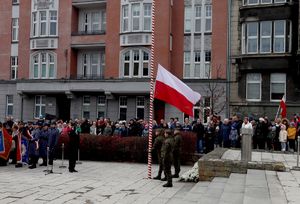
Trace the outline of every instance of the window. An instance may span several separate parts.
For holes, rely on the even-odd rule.
[[[129,7],[128,5],[124,5],[123,7],[122,5],[122,13],[123,17],[122,22],[122,31],[125,32],[129,31],[129,17],[128,15],[129,11]]]
[[[40,52],[38,53],[33,55],[32,58],[32,77],[35,79],[46,79],[50,78],[51,79],[55,78],[56,70],[56,56],[54,53],[46,52]]]
[[[249,73],[251,74],[247,74],[246,81],[246,100],[251,101],[261,101],[261,74],[257,73]]]
[[[265,21],[260,23],[260,52],[263,53],[270,53],[271,51],[272,32],[272,22],[270,21]]]
[[[122,120],[126,120],[127,118],[127,97],[125,96],[120,96],[119,99],[119,119]]]
[[[151,31],[151,4],[144,4],[144,24],[143,22],[144,26],[144,31]]]
[[[90,105],[90,96],[83,96],[83,105]]]
[[[83,118],[85,119],[89,119],[90,117],[90,112],[88,111],[83,111]]]
[[[192,7],[190,6],[186,6],[185,9],[185,17],[184,30],[186,33],[190,33],[191,32],[192,20]]]
[[[123,67],[122,68],[123,73],[123,77],[148,77],[149,75],[149,59],[150,59],[149,55],[149,51],[142,49],[134,49],[130,50],[123,52],[122,57],[122,63]]]
[[[207,50],[203,52],[199,51],[194,51],[193,54],[193,58],[191,58],[191,52],[184,52],[184,78],[198,78],[205,79],[210,78],[211,55],[211,51],[209,50]]]
[[[12,42],[18,42],[19,25],[19,19],[17,18],[13,18],[12,21]]]
[[[279,73],[278,73],[271,74],[270,78],[270,86],[271,94],[270,92],[271,97],[271,101],[276,101],[281,100],[284,95],[286,95],[286,74]]]
[[[32,12],[31,32],[32,37],[40,37],[53,36],[57,36],[58,34],[58,18],[57,11],[55,10],[40,10],[38,11]]]
[[[242,53],[245,54],[270,53],[281,53],[290,52],[291,44],[290,40],[291,38],[291,25],[290,21],[282,20],[275,20],[277,21],[272,21],[250,22],[242,24]]]
[[[152,4],[150,3],[136,2],[130,3],[129,1],[129,3],[122,5],[121,16],[122,17],[121,22],[121,32],[139,32],[144,31],[148,32],[151,31],[151,20]]]
[[[104,59],[104,52],[94,51],[84,51],[78,53],[78,78],[81,79],[99,79],[103,77],[103,72],[105,64]]]
[[[195,32],[201,32],[201,6],[195,6]]]
[[[17,79],[18,67],[18,57],[16,56],[12,56],[11,59],[11,79],[13,80]]]
[[[211,98],[209,97],[204,97],[204,101],[202,102],[204,102],[203,115],[203,123],[207,123],[208,122],[208,118],[211,114]]]
[[[212,26],[212,6],[210,5],[205,5],[205,31],[207,32],[211,32],[212,28],[211,30]]]
[[[13,114],[13,95],[7,95],[6,98],[6,116],[12,116]]]
[[[243,5],[252,5],[267,4],[278,3],[282,3],[289,2],[289,0],[243,0]]]
[[[104,10],[80,10],[79,13],[79,24],[78,29],[79,27],[79,32],[85,34],[97,34],[105,32],[106,28],[106,11]]]
[[[191,60],[191,53],[189,52],[184,52],[184,75],[187,79],[188,78],[191,76],[190,72],[191,64],[190,66]]]
[[[45,102],[46,97],[42,95],[37,95],[35,98],[35,108],[34,117],[37,118],[45,118],[46,100]]]
[[[14,5],[19,4],[19,0],[12,0],[12,4]]]
[[[100,106],[105,106],[106,102],[106,96],[98,96],[98,100],[97,104]]]
[[[136,117],[139,119],[144,119],[144,115],[145,103],[145,97],[143,96],[137,96],[136,99]]]

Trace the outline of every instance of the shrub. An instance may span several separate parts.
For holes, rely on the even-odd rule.
[[[87,134],[80,134],[80,159],[84,160],[101,161],[122,161],[143,163],[147,163],[148,151],[148,137],[125,137],[103,136],[99,136]],[[183,141],[181,155],[181,159],[182,163],[193,162],[193,156],[195,152],[196,148],[196,137],[194,133],[190,132],[182,132]],[[69,147],[68,144],[69,139],[67,135],[61,135],[57,146],[56,151],[57,158],[61,158],[61,151],[62,143],[64,143],[65,158],[68,158],[68,151]],[[157,160],[156,155],[152,156],[155,163]]]

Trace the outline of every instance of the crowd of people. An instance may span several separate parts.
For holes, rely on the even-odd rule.
[[[60,135],[64,134],[69,136],[69,172],[76,172],[75,167],[77,157],[77,153],[79,146],[79,142],[80,138],[79,136],[81,127],[79,123],[71,121],[67,124],[62,122],[61,120],[54,122],[46,122],[42,119],[35,122],[29,122],[25,123],[21,121],[17,122],[9,117],[4,123],[0,123],[1,132],[5,130],[12,138],[12,143],[8,159],[0,159],[0,165],[7,165],[10,158],[11,160],[10,164],[14,164],[16,168],[23,167],[23,164],[28,164],[30,169],[36,169],[39,159],[43,160],[38,166],[45,166],[50,165],[52,170],[53,166],[53,162],[55,155],[55,151]]]

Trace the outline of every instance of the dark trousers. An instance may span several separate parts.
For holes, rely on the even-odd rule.
[[[161,175],[164,169],[163,166],[163,157],[162,159],[160,154],[156,155],[158,156],[158,163],[159,165],[158,176],[161,177]]]
[[[173,160],[175,171],[175,175],[179,175],[180,171],[180,152],[178,151],[174,151],[173,154]]]
[[[54,148],[50,148],[49,153],[49,165],[53,165],[53,162],[55,154],[55,148],[53,147]]]
[[[167,160],[166,160],[163,162],[164,166],[164,173],[166,177],[168,183],[172,183],[172,177],[171,170],[172,162],[171,162]]]
[[[273,139],[271,138],[267,138],[267,146],[268,150],[273,150]]]
[[[78,148],[71,147],[69,151],[69,170],[74,170],[75,168],[78,151]]]
[[[289,150],[293,149],[295,152],[295,140],[293,139],[288,139],[289,149]]]

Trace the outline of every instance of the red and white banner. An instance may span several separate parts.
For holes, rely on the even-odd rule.
[[[287,115],[286,102],[285,96],[283,96],[280,102],[281,113],[281,117],[284,118],[286,118]]]
[[[170,104],[174,106],[183,112],[193,117],[194,114],[193,109],[194,105],[201,99],[201,95],[193,90],[175,76],[168,71],[160,65],[158,65],[158,69],[157,74],[155,88],[154,98],[156,98]]]

